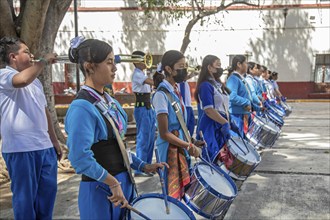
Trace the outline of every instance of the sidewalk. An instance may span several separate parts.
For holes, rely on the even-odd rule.
[[[286,119],[281,135],[272,149],[264,150],[262,156],[262,161],[252,175],[244,182],[236,198],[226,214],[225,219],[323,219],[330,219],[330,130],[330,102],[295,102],[290,104],[293,108],[293,113]],[[58,191],[54,213],[54,219],[79,219],[79,214],[77,206],[77,198],[80,175],[59,173]],[[0,187],[0,219],[12,219],[11,196],[8,183]],[[156,175],[150,178],[136,178],[139,194],[146,194],[154,192],[161,192],[159,177]],[[200,216],[195,215],[197,219],[204,219]]]

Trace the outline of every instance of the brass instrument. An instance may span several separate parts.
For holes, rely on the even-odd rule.
[[[187,69],[188,72],[194,72],[192,73],[197,72],[199,73],[201,69],[201,67],[202,66],[198,65],[194,67],[188,66]]]
[[[131,62],[135,63],[142,62],[145,64],[148,69],[152,67],[153,62],[153,58],[151,54],[149,53],[143,56],[139,55],[133,55],[121,54],[115,55],[115,63],[127,62]]]
[[[56,63],[62,63],[73,64],[69,59],[68,55],[59,55],[61,56],[57,56],[56,59]],[[40,58],[39,59],[35,59],[31,61],[33,62],[39,62],[43,59]]]

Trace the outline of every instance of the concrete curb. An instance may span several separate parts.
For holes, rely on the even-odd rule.
[[[289,99],[291,100],[287,100],[287,102],[292,103],[308,102],[324,102],[322,103],[329,102],[330,104],[330,99]]]

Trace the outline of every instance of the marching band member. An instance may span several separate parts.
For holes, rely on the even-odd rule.
[[[226,83],[231,92],[229,97],[229,110],[231,119],[238,127],[240,131],[240,136],[241,134],[242,138],[247,131],[249,124],[250,117],[250,113],[252,106],[251,99],[252,101],[251,93],[248,87],[247,83],[244,78],[244,74],[247,72],[247,68],[246,57],[242,55],[237,55],[233,58],[230,73],[231,73]]]
[[[25,43],[21,39],[14,37],[3,37],[0,41],[0,63],[6,64],[5,68],[0,69],[0,118],[2,145],[1,151],[6,164],[11,181],[12,199],[12,205],[15,219],[51,219],[53,212],[57,189],[57,159],[60,160],[62,156],[62,152],[51,121],[50,114],[46,106],[46,100],[41,82],[37,78],[46,66],[55,62],[57,55],[54,53],[47,54],[37,62],[33,62],[34,57]]]
[[[139,159],[133,154],[127,155],[122,140],[125,134],[127,126],[127,116],[125,112],[117,101],[104,91],[104,86],[113,83],[117,69],[114,62],[114,55],[112,47],[106,42],[94,39],[83,40],[81,37],[76,37],[71,42],[71,46],[69,50],[69,58],[71,62],[79,64],[81,70],[85,77],[85,84],[78,93],[76,98],[71,104],[67,112],[65,120],[65,128],[68,135],[67,144],[69,151],[68,157],[72,165],[78,174],[82,174],[82,178],[79,190],[78,203],[81,219],[123,219],[128,202],[132,201],[135,195],[134,186],[134,180],[132,177],[130,166],[134,169],[146,172],[153,172],[160,168],[164,168],[165,163],[147,164]],[[113,196],[109,197],[101,190],[98,190],[98,186],[104,187]]]
[[[135,67],[132,77],[132,89],[135,95],[136,99],[135,107],[134,112],[134,116],[136,123],[137,132],[136,139],[136,156],[147,163],[151,163],[153,154],[155,138],[156,126],[156,118],[155,113],[151,105],[150,98],[151,90],[151,86],[153,86],[153,80],[149,78],[143,71],[146,69],[146,65],[142,62],[137,63],[133,63]],[[144,173],[140,171],[136,170],[135,172],[135,176],[143,177],[152,176],[152,173]],[[145,53],[141,51],[135,51],[131,54],[133,59],[135,55],[144,57]]]
[[[279,100],[285,101],[285,99],[279,89],[279,87],[276,81],[277,81],[278,77],[278,72],[273,71],[270,76],[269,78],[273,86],[275,93],[276,98],[279,102]]]
[[[186,63],[184,55],[180,51],[170,50],[163,55],[161,62],[157,71],[153,76],[155,85],[157,89],[152,99],[152,103],[155,109],[157,117],[158,136],[156,142],[157,147],[161,161],[169,163],[169,168],[164,176],[165,187],[168,195],[178,199],[181,199],[184,193],[184,187],[190,182],[189,167],[187,159],[188,154],[197,158],[200,154],[199,149],[192,143],[184,137],[183,129],[175,112],[171,104],[173,100],[178,103],[179,113],[183,118],[186,118],[186,110],[176,84],[183,82],[187,75]]]
[[[201,117],[199,121],[197,135],[201,130],[203,133],[205,142],[207,143],[207,148],[211,161],[215,162],[216,156],[230,137],[230,130],[228,110],[229,104],[229,91],[220,81],[220,77],[222,73],[221,63],[219,58],[213,55],[207,55],[202,62],[202,67],[199,75],[195,92],[195,99],[202,110]],[[203,150],[203,157],[207,159],[206,155],[205,147]]]
[[[248,68],[247,73],[245,77],[245,79],[248,85],[251,92],[252,101],[253,105],[253,109],[251,110],[258,112],[256,113],[260,114],[262,106],[262,101],[261,103],[262,97],[257,95],[260,94],[258,82],[256,81],[255,77],[257,77],[259,73],[259,69],[257,64],[253,62],[248,62]]]

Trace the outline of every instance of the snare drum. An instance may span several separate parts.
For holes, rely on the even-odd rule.
[[[155,219],[182,220],[190,220],[188,219],[196,220],[193,213],[182,203],[178,200],[173,198],[174,197],[167,196],[169,209],[171,210],[169,214],[166,213],[165,203],[162,194],[151,193],[149,194],[145,194],[138,197],[134,199],[132,203],[132,207],[136,209],[142,213],[149,218],[154,220]],[[128,210],[126,217],[129,219],[135,220],[140,219],[144,219],[135,213]]]
[[[257,116],[255,116],[251,122],[246,137],[251,144],[257,148],[259,147],[266,148],[271,148],[279,136],[280,135],[280,131],[279,127],[275,125],[272,121],[268,120],[265,118],[261,118]]]
[[[222,214],[229,206],[237,195],[237,188],[230,176],[216,166],[211,166],[204,162],[200,162],[195,164],[191,177],[191,182],[189,187],[187,191],[185,192],[184,199],[187,205],[194,211],[205,218],[212,219]]]
[[[267,108],[269,112],[271,112],[281,118],[281,119],[285,117],[285,110],[280,106],[276,104],[273,105],[269,104],[265,106],[267,107],[265,108]]]
[[[284,122],[282,118],[276,114],[270,111],[266,111],[268,112],[265,112],[265,117],[267,118],[280,128],[282,128],[282,127],[284,124]]]
[[[289,116],[292,112],[292,107],[287,104],[286,102],[282,101],[281,100],[281,104],[285,111],[286,116]]]
[[[260,154],[256,151],[255,147],[246,141],[239,137],[232,137],[227,144],[229,151],[234,158],[232,163],[228,164],[224,164],[222,161],[218,160],[217,163],[222,170],[233,178],[237,180],[245,180],[250,174],[259,164],[261,160]]]

